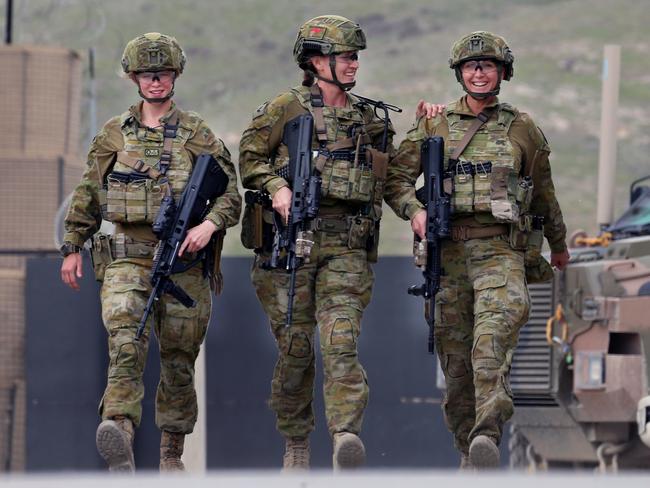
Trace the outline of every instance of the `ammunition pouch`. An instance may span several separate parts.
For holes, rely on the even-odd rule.
[[[103,233],[96,233],[91,240],[90,256],[96,281],[103,282],[106,268],[114,259],[110,245],[110,236]]]
[[[141,173],[130,173],[112,172],[107,176],[107,180],[104,188],[100,190],[100,204],[103,218],[113,223],[153,223],[157,214],[168,183],[156,181]]]
[[[453,214],[490,213],[497,222],[517,224],[520,220],[520,216],[528,211],[532,199],[533,187],[530,177],[521,178],[508,167],[494,167],[490,161],[471,162],[467,161],[452,161],[450,167],[445,176],[445,188],[452,191],[451,208]]]

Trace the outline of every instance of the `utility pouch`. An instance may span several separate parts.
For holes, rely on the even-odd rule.
[[[474,211],[478,213],[491,212],[491,192],[490,194],[491,186],[491,173],[487,170],[482,162],[478,162],[476,165],[474,177]]]
[[[454,175],[453,179],[452,210],[453,213],[473,213],[474,189],[474,181],[471,174],[462,173]]]
[[[115,223],[153,223],[160,207],[161,202],[165,192],[162,184],[142,174],[136,173],[128,173],[114,172],[108,175],[105,191],[105,206],[102,206],[102,215],[104,219]],[[100,191],[100,207],[104,197]]]
[[[388,164],[389,158],[387,153],[378,150],[368,146],[366,153],[366,158],[372,168],[373,172],[377,179],[381,180],[385,180],[387,176]]]
[[[142,179],[130,182],[126,185],[125,193],[126,221],[132,223],[139,223],[147,221],[147,197],[146,180]]]
[[[91,259],[96,281],[103,282],[106,268],[114,259],[111,251],[110,242],[110,237],[108,234],[100,233],[96,233],[92,238],[92,243],[90,251]]]
[[[511,175],[511,169],[507,167],[492,167],[491,191],[490,189],[491,198],[490,205],[492,214],[498,222],[509,223],[517,223],[519,219],[520,209],[516,201],[516,188],[518,183],[517,178]]]
[[[118,223],[126,222],[126,201],[125,197],[127,181],[111,173],[107,176],[107,180],[105,189],[106,193],[106,212],[103,218],[111,222]]]
[[[554,275],[553,269],[550,264],[541,253],[544,235],[543,232],[543,217],[539,216],[531,216],[531,229],[526,249],[524,254],[524,258],[526,275],[526,279],[528,283],[538,283],[550,281]]]
[[[372,168],[365,165],[361,166],[354,166],[353,161],[340,159],[336,160],[329,159],[325,162],[321,178],[322,176],[321,196],[363,204],[367,204],[371,201],[374,185],[375,178]]]
[[[348,242],[347,244],[349,249],[365,249],[367,246],[368,239],[374,227],[374,223],[373,220],[367,217],[357,216],[348,217]]]
[[[512,249],[519,251],[525,251],[527,248],[532,228],[532,215],[524,215],[515,223],[510,224],[509,229],[509,243]]]

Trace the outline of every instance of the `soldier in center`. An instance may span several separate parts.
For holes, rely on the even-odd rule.
[[[357,346],[362,314],[370,300],[374,277],[371,265],[376,259],[379,222],[388,163],[394,151],[392,144],[394,132],[389,120],[377,117],[372,101],[351,94],[359,65],[359,52],[367,47],[365,36],[359,25],[343,17],[328,14],[310,20],[301,25],[294,47],[294,59],[305,74],[302,85],[285,92],[258,108],[240,142],[240,171],[244,187],[265,193],[272,202],[264,211],[264,228],[272,219],[272,212],[286,221],[292,201],[292,187],[282,174],[289,161],[288,148],[282,140],[288,122],[301,114],[312,113],[314,123],[311,148],[314,152],[313,167],[322,178],[320,207],[317,216],[308,224],[314,240],[310,259],[297,270],[293,315],[290,326],[285,326],[288,303],[289,276],[285,269],[269,269],[269,238],[258,248],[252,271],[252,279],[259,299],[269,319],[280,352],[273,376],[270,404],[277,417],[277,428],[287,441],[283,469],[307,469],[309,465],[309,434],[314,428],[313,400],[315,371],[314,334],[318,329],[324,372],[324,397],[328,430],[333,439],[333,464],[335,469],[360,467],[365,461],[365,448],[359,436],[369,391],[366,374],[358,358]],[[243,224],[242,239],[246,247],[256,247],[249,235],[255,233],[252,223],[256,205],[249,198]]]

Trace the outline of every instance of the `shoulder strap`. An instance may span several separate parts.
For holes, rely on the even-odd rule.
[[[480,112],[461,140],[459,144],[449,159],[452,160],[457,161],[474,136],[481,127],[483,125],[487,122],[496,110],[496,109],[491,107],[481,112]]]
[[[324,103],[322,93],[318,85],[314,83],[310,88],[310,104],[311,104],[314,116],[314,124],[318,141],[320,146],[323,147],[327,144],[327,131],[325,125],[323,111]]]

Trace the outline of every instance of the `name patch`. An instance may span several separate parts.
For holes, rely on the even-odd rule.
[[[156,148],[145,148],[144,153],[145,157],[156,157],[160,155],[160,150]]]

